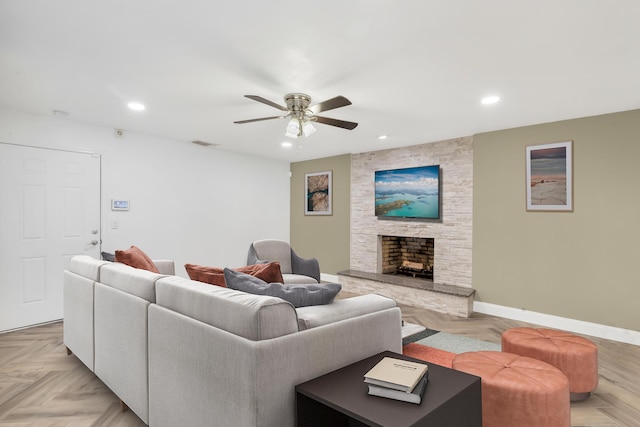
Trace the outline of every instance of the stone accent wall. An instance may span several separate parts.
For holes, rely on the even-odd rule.
[[[439,292],[430,292],[423,289],[419,289],[385,283],[373,280],[352,277],[341,275],[340,282],[345,290],[362,295],[373,293],[383,295],[393,299],[399,303],[422,308],[461,317],[469,317],[473,310],[473,296],[462,296]]]
[[[385,235],[434,238],[434,282],[472,288],[472,206],[473,184],[473,153],[472,136],[455,139],[406,147],[356,154],[352,155],[351,178],[351,222],[350,269],[374,273],[382,273],[378,271],[379,260],[378,236]],[[376,218],[374,211],[374,172],[378,170],[433,165],[440,164],[441,172],[441,220],[417,220],[389,218]]]

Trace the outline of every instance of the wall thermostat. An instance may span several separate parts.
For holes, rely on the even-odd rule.
[[[114,211],[128,211],[129,209],[129,200],[120,200],[112,199],[112,204],[111,209]]]

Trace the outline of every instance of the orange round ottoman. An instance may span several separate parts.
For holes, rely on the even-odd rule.
[[[479,351],[459,354],[454,358],[452,365],[454,369],[481,377],[482,411],[483,427],[503,427],[507,426],[530,427],[567,427],[571,425],[570,416],[569,387],[567,378],[560,370],[542,361],[514,354],[494,351]]]
[[[502,351],[518,354],[547,362],[561,370],[568,377],[571,395],[571,401],[583,400],[589,397],[591,391],[595,390],[598,384],[598,373],[597,346],[589,340],[566,332],[541,328],[529,328],[524,327],[509,329],[502,334]]]

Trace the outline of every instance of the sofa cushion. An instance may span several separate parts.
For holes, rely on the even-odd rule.
[[[310,329],[356,317],[365,315],[397,307],[397,303],[393,299],[375,294],[368,294],[337,300],[328,305],[310,306],[297,308],[299,331]]]
[[[224,270],[227,287],[249,293],[260,295],[267,295],[281,298],[289,302],[295,307],[300,307],[316,305],[330,304],[341,289],[341,285],[333,283],[294,285],[285,285],[281,283],[268,283],[256,277],[229,269]]]
[[[314,277],[298,274],[282,274],[284,281],[280,282],[287,285],[298,284],[318,284],[318,282]]]
[[[185,264],[185,268],[190,278],[190,279],[219,286],[226,287],[226,285],[223,268],[209,267],[192,264]],[[280,264],[277,262],[264,263],[234,268],[234,270],[255,276],[269,283],[274,282],[283,282],[283,277],[280,270]]]
[[[125,250],[115,250],[115,261],[128,265],[132,267],[147,270],[155,273],[159,273],[158,269],[153,262],[142,250],[137,247],[132,245],[129,249]]]
[[[253,341],[265,340],[298,332],[298,322],[294,307],[289,303],[278,298],[260,295],[254,295],[227,288],[218,287],[175,276],[167,276],[156,283],[157,305],[213,326],[217,328]]]
[[[100,281],[100,270],[103,265],[108,263],[107,261],[97,260],[94,258],[87,255],[76,255],[71,258],[69,263],[68,270],[92,281]]]
[[[112,263],[107,262],[100,269],[100,280],[103,284],[142,298],[150,302],[155,302],[155,282],[165,276],[160,274],[155,273],[142,269],[138,269],[118,262]]]

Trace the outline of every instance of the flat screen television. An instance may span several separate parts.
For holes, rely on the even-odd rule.
[[[440,165],[427,166],[375,171],[375,216],[380,217],[440,219]]]

